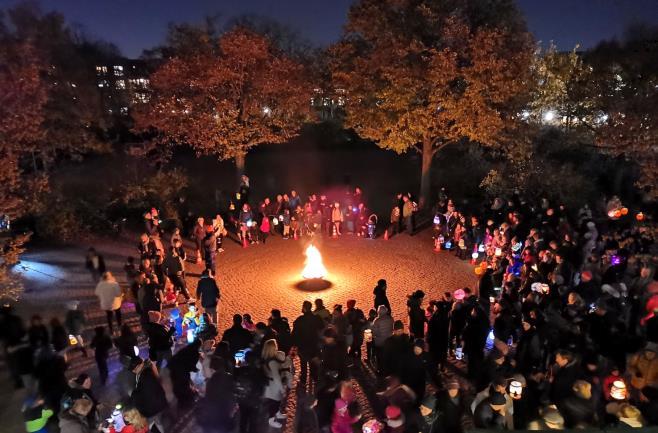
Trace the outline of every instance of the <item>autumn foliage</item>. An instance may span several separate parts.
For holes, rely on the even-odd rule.
[[[239,170],[243,170],[244,158],[249,149],[259,144],[284,142],[296,135],[300,127],[310,116],[309,104],[312,88],[304,67],[282,53],[265,37],[246,29],[236,28],[216,40],[205,39],[205,46],[192,52],[180,52],[168,59],[153,75],[151,80],[153,93],[150,104],[135,114],[136,130],[154,133],[154,141],[159,145],[188,144],[199,154],[212,154],[222,159],[235,159]]]
[[[333,78],[336,87],[345,88],[349,96],[346,111],[348,126],[353,128],[363,137],[375,141],[380,147],[401,153],[412,149],[422,153],[421,200],[428,198],[430,182],[429,173],[433,156],[447,145],[471,141],[487,145],[499,145],[502,133],[514,119],[516,102],[526,90],[532,52],[531,38],[513,22],[502,24],[491,20],[486,24],[480,23],[486,18],[469,15],[467,11],[445,8],[448,3],[407,0],[361,0],[350,9],[344,39],[333,47]]]

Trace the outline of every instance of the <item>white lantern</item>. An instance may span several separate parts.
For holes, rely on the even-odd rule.
[[[500,248],[496,248],[495,251],[495,256],[499,257],[502,256],[502,249]]]
[[[613,383],[611,388],[610,395],[613,399],[618,400],[625,400],[626,398],[626,387],[625,383],[621,380],[615,380]]]
[[[478,259],[479,255],[479,253],[477,252],[473,252],[472,255],[472,259]]]
[[[509,389],[510,394],[512,398],[517,399],[521,397],[523,387],[522,386],[521,382],[514,380],[510,382]]]
[[[372,330],[368,329],[367,328],[364,332],[364,339],[366,343],[372,342],[373,337],[372,334]]]
[[[74,346],[76,346],[78,344],[78,340],[77,339],[74,335],[69,334],[68,339],[69,337],[69,345]]]

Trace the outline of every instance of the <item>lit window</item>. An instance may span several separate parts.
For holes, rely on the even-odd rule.
[[[98,75],[105,74],[107,73],[107,67],[105,66],[96,66],[96,71]]]
[[[128,115],[128,107],[121,107],[120,110],[120,114],[123,115]]]
[[[133,102],[136,103],[147,103],[149,100],[149,95],[146,93],[140,93],[138,92],[134,94]]]
[[[123,80],[117,80],[115,84],[116,89],[124,89],[126,88],[125,81]]]
[[[117,76],[123,76],[123,67],[124,66],[116,65],[114,67],[114,75]]]
[[[105,87],[109,87],[109,83],[108,80],[100,80],[98,83],[98,87],[102,88]]]

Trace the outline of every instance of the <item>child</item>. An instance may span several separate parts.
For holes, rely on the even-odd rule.
[[[188,331],[191,330],[195,332],[200,323],[199,314],[197,310],[196,305],[192,302],[188,304],[188,311],[184,314],[183,319],[183,326],[186,327]]]
[[[170,318],[169,322],[171,327],[175,329],[175,338],[181,338],[183,334],[183,319],[178,308],[175,308],[170,311]]]
[[[102,385],[105,385],[108,377],[108,373],[107,360],[109,356],[109,352],[112,347],[112,340],[105,332],[105,327],[101,326],[97,326],[95,329],[95,335],[92,340],[91,347],[95,349],[95,358],[99,371]]]
[[[264,217],[263,215],[262,221],[260,226],[261,238],[264,245],[271,229],[270,224],[269,218],[265,215]]]
[[[177,304],[177,294],[173,289],[173,285],[171,284],[166,284],[165,287],[166,292],[165,293],[163,301],[163,306],[164,308],[171,307],[175,307]]]
[[[250,314],[247,313],[243,315],[243,320],[242,327],[247,330],[251,332],[254,332],[256,328],[255,324],[254,324],[250,315]]]
[[[368,315],[367,321],[364,328],[364,339],[366,343],[366,349],[367,359],[369,362],[374,359],[373,354],[373,348],[372,327],[374,322],[377,317],[377,313],[375,309],[370,309]]]
[[[281,221],[283,225],[283,239],[289,239],[289,237],[291,222],[290,210],[289,209],[285,209],[283,216],[282,214],[282,219]]]

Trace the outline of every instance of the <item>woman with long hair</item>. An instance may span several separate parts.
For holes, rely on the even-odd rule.
[[[268,412],[270,426],[276,428],[281,428],[282,424],[279,420],[285,419],[286,415],[281,410],[282,403],[285,399],[286,391],[286,387],[284,383],[284,378],[281,373],[282,366],[286,360],[286,356],[284,352],[278,350],[277,340],[271,339],[264,342],[261,354],[263,369],[265,376],[267,380],[263,395],[265,399]]]

